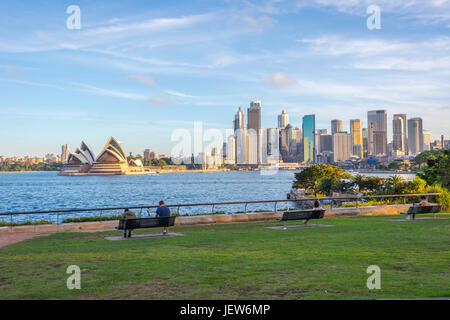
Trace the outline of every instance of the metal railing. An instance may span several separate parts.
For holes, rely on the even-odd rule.
[[[265,204],[274,203],[273,212],[277,212],[277,205],[281,203],[304,202],[317,200],[323,203],[329,202],[331,210],[333,207],[333,202],[355,202],[355,207],[358,208],[360,203],[362,203],[364,199],[379,199],[382,206],[385,199],[398,198],[402,198],[405,205],[407,198],[425,196],[436,196],[440,193],[428,193],[426,194],[409,194],[387,195],[346,196],[340,197],[307,198],[297,199],[275,200],[245,201],[206,203],[178,204],[167,204],[167,207],[176,208],[179,215],[180,213],[180,208],[189,207],[211,206],[211,213],[215,213],[214,209],[218,206],[244,205],[244,211],[240,211],[236,213],[247,213],[248,205],[253,204]],[[150,215],[151,210],[160,207],[157,205],[145,205],[143,206],[133,206],[113,207],[95,208],[73,209],[50,210],[42,211],[12,212],[0,213],[0,218],[8,215],[12,227],[13,220],[13,216],[30,215],[56,215],[56,223],[60,225],[60,215],[87,212],[99,212],[101,218],[104,212],[122,210],[127,209],[140,210],[139,217],[142,213],[142,210],[147,209],[148,215]],[[287,210],[291,209],[288,206]],[[227,214],[233,214],[231,212]]]

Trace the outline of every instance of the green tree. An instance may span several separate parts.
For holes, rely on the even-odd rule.
[[[350,179],[351,175],[346,171],[336,166],[323,164],[321,165],[314,165],[307,168],[295,174],[295,180],[292,187],[299,188],[304,188],[306,191],[311,192],[316,196],[320,185],[323,179],[328,178],[333,184],[343,179]]]
[[[440,184],[445,188],[450,189],[450,150],[445,150],[437,157],[431,156],[427,158],[427,167],[422,167],[417,174],[418,177],[425,180],[428,185]]]

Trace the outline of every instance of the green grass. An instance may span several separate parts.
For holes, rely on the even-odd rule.
[[[450,219],[428,220],[408,222],[392,222],[386,220],[402,216],[331,218],[321,220],[320,224],[332,224],[336,227],[280,230],[265,229],[264,226],[275,226],[277,222],[227,224],[223,225],[174,227],[170,230],[185,236],[121,241],[105,241],[104,236],[122,234],[117,231],[98,233],[59,233],[44,237],[36,238],[0,248],[0,299],[248,299],[354,299],[436,297],[450,297],[450,235],[449,231]],[[67,267],[75,264],[81,267],[81,290],[66,289]],[[368,275],[365,270],[371,265],[378,265],[381,269],[381,290],[369,290],[366,286]],[[138,230],[136,233],[156,233],[162,230]]]

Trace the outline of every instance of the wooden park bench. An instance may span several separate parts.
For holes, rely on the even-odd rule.
[[[434,214],[434,218],[436,218],[436,213],[440,213],[442,205],[437,204],[432,204],[434,205],[424,206],[420,206],[414,205],[409,208],[407,212],[403,212],[400,214],[408,215],[410,219],[412,215],[412,220],[414,220],[416,214],[421,214],[432,213]]]
[[[125,219],[120,219],[118,227],[115,229],[120,230],[124,230],[124,237],[128,229],[129,230],[144,228],[163,227],[167,227],[174,226],[176,216],[172,216],[168,217],[155,217],[147,218]]]
[[[324,218],[325,209],[319,210],[312,210],[308,209],[310,210],[298,210],[286,211],[284,212],[282,217],[277,220],[282,221],[299,220],[314,219],[320,219]]]

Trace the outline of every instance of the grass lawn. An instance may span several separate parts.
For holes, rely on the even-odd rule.
[[[386,221],[392,218],[403,218],[398,216],[331,218],[321,220],[321,224],[332,224],[336,227],[278,230],[266,229],[265,226],[275,226],[278,222],[226,224],[227,225],[173,227],[170,231],[184,234],[184,236],[116,241],[104,240],[105,236],[122,234],[117,231],[94,233],[59,233],[18,243],[0,248],[0,299],[350,299],[440,297],[450,297],[450,219],[398,222]],[[78,265],[81,269],[81,290],[68,290],[66,285],[68,265]],[[369,290],[366,286],[368,275],[365,270],[371,265],[378,265],[381,269],[381,290]],[[157,229],[140,230],[136,233],[161,232]],[[450,218],[450,214],[439,214],[440,217]],[[288,224],[300,224],[294,221]]]

